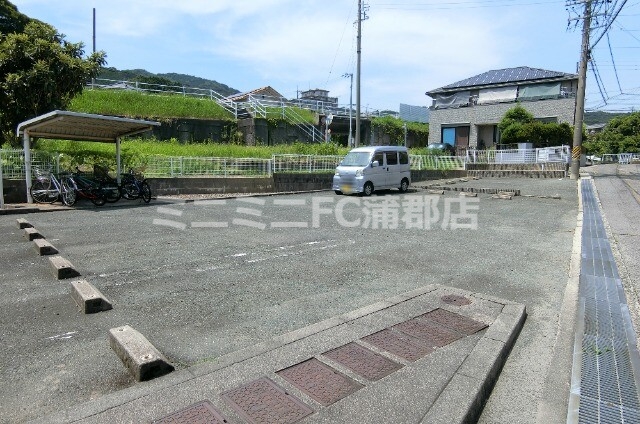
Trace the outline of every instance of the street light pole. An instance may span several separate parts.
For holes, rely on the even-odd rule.
[[[353,106],[352,108],[353,100],[353,73],[346,73],[342,76],[345,77],[349,77],[350,79],[350,87],[349,120],[349,128],[348,145],[349,147],[353,147],[353,143],[352,120],[352,112]]]

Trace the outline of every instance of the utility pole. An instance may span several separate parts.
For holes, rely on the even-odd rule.
[[[346,73],[342,76],[345,78],[349,77],[350,79],[350,91],[349,114],[349,130],[348,143],[348,147],[353,147],[353,141],[352,120],[353,98],[353,73]]]
[[[368,19],[366,13],[368,9],[368,6],[363,6],[362,0],[358,0],[357,38],[357,61],[356,84],[356,122],[354,147],[359,147],[361,136],[360,132],[361,104],[361,61],[362,21]]]
[[[93,53],[97,52],[96,51],[96,10],[97,9],[93,8]]]
[[[576,106],[574,123],[573,146],[572,151],[571,170],[570,179],[575,180],[579,179],[580,163],[582,152],[582,140],[584,112],[587,66],[590,56],[590,50],[589,41],[592,13],[592,0],[586,0],[584,3],[584,11],[582,33],[582,42],[580,59],[578,77],[578,86],[576,96]]]

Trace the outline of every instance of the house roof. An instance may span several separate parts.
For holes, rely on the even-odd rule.
[[[279,98],[283,97],[279,92],[270,86],[267,86],[259,88],[247,92],[241,93],[236,93],[225,98],[227,99],[237,101],[245,100],[249,95],[262,95],[270,97]]]
[[[578,75],[522,66],[521,67],[492,70],[433,90],[426,92],[427,95],[456,91],[463,89],[477,89],[490,86],[503,85],[517,85],[521,83],[541,82],[549,82],[578,79]]]

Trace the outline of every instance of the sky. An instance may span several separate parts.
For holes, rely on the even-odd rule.
[[[349,105],[351,92],[355,103],[358,0],[57,0],[10,0],[22,13],[52,25],[71,42],[83,42],[88,53],[93,47],[93,8],[96,12],[96,49],[106,51],[108,66],[120,69],[143,69],[155,73],[181,73],[218,81],[242,92],[270,85],[287,98],[297,98],[298,92],[318,88],[327,90],[343,105]],[[568,8],[566,3],[583,3],[578,0],[368,0],[367,19],[362,22],[361,76],[361,106],[363,110],[398,110],[400,103],[423,106],[431,106],[431,99],[424,92],[491,70],[523,66],[576,74],[581,42],[581,22],[576,20],[583,6]],[[640,109],[640,0],[613,0],[610,14],[624,4],[618,16],[592,51],[595,67],[591,67],[587,76],[586,110],[632,111]],[[605,31],[601,24],[608,19],[603,15],[595,18],[592,42]],[[354,74],[353,87],[350,78],[344,74]]]

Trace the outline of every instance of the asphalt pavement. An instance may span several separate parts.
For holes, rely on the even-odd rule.
[[[420,189],[409,194],[381,193],[368,199],[319,193],[189,201],[158,199],[149,204],[69,210],[24,215],[83,275],[113,302],[113,310],[91,315],[81,314],[71,298],[68,281],[54,279],[47,258],[38,256],[15,223],[19,215],[0,215],[2,296],[0,361],[3,385],[0,391],[1,422],[149,422],[206,400],[233,423],[247,421],[233,391],[266,377],[312,411],[306,420],[322,422],[357,422],[373,411],[380,421],[419,422],[440,416],[437,409],[450,404],[442,422],[456,422],[480,414],[479,423],[530,423],[550,409],[566,416],[570,374],[563,335],[572,333],[576,285],[571,276],[579,205],[576,182],[568,179],[485,179],[455,183],[476,188],[519,188],[522,195],[506,200],[485,193],[470,199],[451,191],[439,196]],[[440,309],[486,326],[471,334],[457,332],[458,338],[411,362],[370,343],[370,335],[389,329],[397,336],[410,320],[433,323],[429,314]],[[144,334],[176,367],[175,372],[149,382],[136,382],[107,344],[107,330],[127,324]],[[281,376],[278,372],[313,358],[363,387],[327,406]],[[400,368],[379,379],[366,378],[331,358],[327,353],[352,342],[397,364]],[[470,390],[464,379],[484,380],[494,384],[490,397],[486,385]],[[452,294],[471,301],[463,305],[444,302]],[[428,399],[408,413],[416,398]],[[509,330],[496,334],[505,321]],[[397,408],[373,407],[395,404]]]

